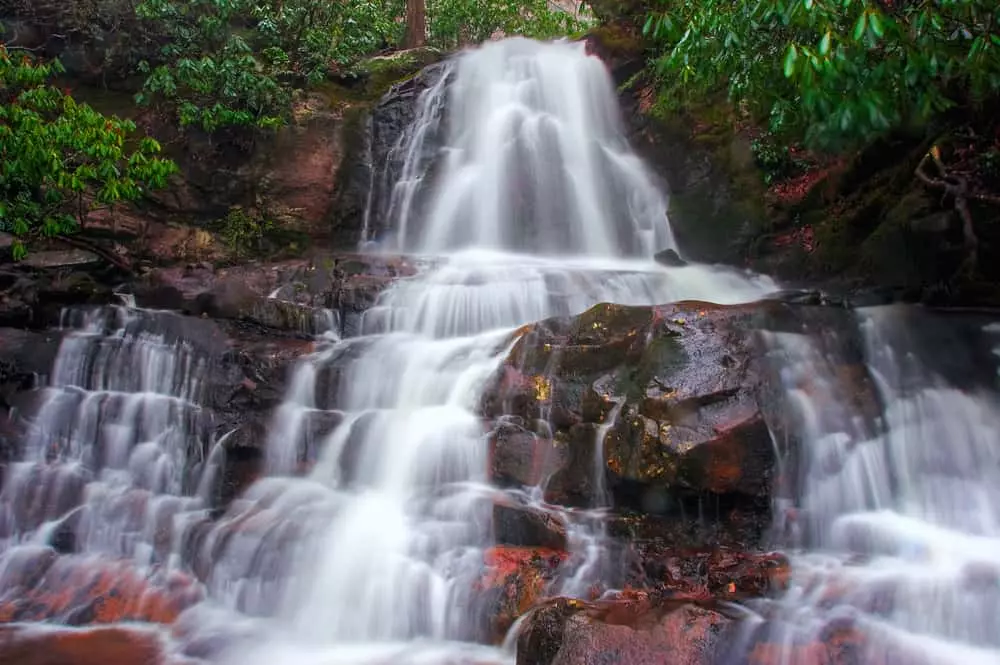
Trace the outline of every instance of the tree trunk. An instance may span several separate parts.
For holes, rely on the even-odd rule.
[[[426,42],[426,11],[425,0],[407,0],[406,7],[406,33],[404,46],[407,48],[414,48],[424,46]]]

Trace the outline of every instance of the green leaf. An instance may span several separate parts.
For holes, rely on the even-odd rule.
[[[795,45],[793,44],[789,46],[789,47],[784,60],[784,64],[783,68],[785,77],[788,78],[792,77],[795,72],[796,64],[798,57],[798,51]]]
[[[884,36],[884,27],[881,19],[879,13],[874,12],[870,15],[870,19],[869,19],[872,32],[879,37]]]
[[[650,14],[644,24],[642,31],[642,35],[649,35],[652,28],[654,24],[655,19],[655,15]]]
[[[866,31],[868,19],[868,10],[865,10],[859,17],[855,25],[853,33],[853,37],[855,41],[860,41]]]
[[[819,53],[824,56],[828,54],[830,50],[832,37],[831,32],[827,31],[823,37],[819,45]]]

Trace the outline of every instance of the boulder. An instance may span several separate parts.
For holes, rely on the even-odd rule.
[[[506,422],[499,425],[490,435],[490,467],[492,481],[502,487],[531,487],[539,485],[553,470],[562,466],[565,462],[562,458],[562,449],[552,440],[529,430],[514,422]]]
[[[714,604],[666,600],[639,593],[625,594],[615,599],[590,603],[567,599],[556,599],[537,608],[528,616],[517,640],[517,665],[595,665],[612,662],[634,665],[695,665],[715,663],[717,655],[725,645],[725,639],[733,621]]]
[[[681,258],[676,250],[672,249],[666,249],[655,254],[653,258],[657,262],[667,267],[682,267],[689,264]]]
[[[757,311],[765,306],[719,306],[692,302],[656,307],[631,307],[601,304],[576,317],[547,320],[524,329],[483,398],[481,409],[488,416],[514,418],[528,424],[543,421],[560,453],[549,457],[556,467],[545,487],[549,501],[585,506],[603,503],[602,491],[610,489],[615,505],[653,512],[675,512],[683,502],[699,496],[764,498],[765,512],[774,457],[773,447],[758,401],[761,372],[753,334]],[[499,445],[514,441],[522,452],[534,444],[522,433],[505,425],[493,436]],[[516,476],[530,479],[532,471],[507,464]],[[504,448],[494,444],[495,461]],[[659,501],[648,500],[658,492]]]
[[[192,578],[180,572],[158,573],[142,573],[128,562],[95,556],[58,556],[50,548],[34,547],[7,553],[0,605],[0,623],[49,621],[78,626],[127,622],[172,623],[183,610],[201,600],[203,596],[201,586]]]
[[[165,652],[164,639],[156,632],[145,629],[118,627],[104,627],[92,629],[40,629],[35,626],[0,626],[0,662],[21,665],[163,665],[168,662]]]
[[[559,578],[560,569],[568,555],[563,551],[542,548],[498,546],[484,552],[484,572],[475,585],[480,604],[479,609],[482,627],[481,638],[499,644],[517,619],[544,599],[546,593]]]
[[[567,550],[567,538],[566,523],[557,515],[534,506],[520,505],[509,499],[495,501],[493,511],[493,519],[494,541],[501,545],[542,548],[546,549]]]

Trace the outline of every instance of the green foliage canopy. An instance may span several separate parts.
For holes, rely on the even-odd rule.
[[[552,6],[548,0],[427,0],[427,11],[431,44],[448,49],[467,44],[479,43],[489,39],[498,32],[508,35],[518,35],[540,39],[550,39],[574,33],[586,27],[586,22],[575,16]]]
[[[162,51],[162,64],[154,68],[144,62],[139,67],[148,77],[137,101],[141,104],[161,103],[175,110],[180,126],[196,126],[209,132],[228,126],[274,127],[284,123],[296,87],[323,79],[331,64],[348,62],[398,39],[402,27],[392,17],[401,10],[403,0],[354,0],[346,2],[303,0],[143,0],[136,12],[145,20],[158,24],[158,29],[168,37]]]
[[[679,102],[696,95],[727,89],[731,99],[759,118],[768,118],[772,131],[803,137],[812,146],[834,149],[873,138],[897,127],[922,124],[957,104],[976,105],[1000,93],[1000,4],[993,0],[724,0],[659,0],[659,7],[647,20],[643,31],[659,43],[658,70],[662,77],[664,99]]]
[[[160,146],[151,138],[141,138],[134,147],[129,140],[136,129],[134,122],[104,116],[85,104],[78,103],[68,94],[49,84],[49,78],[60,71],[59,63],[36,64],[30,58],[9,52],[5,46],[0,45],[0,226],[18,239],[13,249],[16,259],[24,256],[23,239],[37,235],[52,236],[73,232],[81,222],[91,199],[101,206],[139,199],[149,189],[163,187],[176,168],[172,162],[159,158]]]
[[[140,104],[157,104],[174,112],[181,127],[196,126],[210,133],[224,127],[272,128],[285,122],[296,89],[322,80],[333,66],[350,63],[387,47],[400,45],[404,33],[405,0],[142,0],[135,11],[150,24],[149,31],[165,35],[160,66],[144,62],[139,67],[147,77],[143,90],[137,98]],[[445,48],[480,42],[499,32],[541,38],[559,37],[578,29],[584,24],[571,14],[549,7],[549,0],[427,0],[429,44]]]

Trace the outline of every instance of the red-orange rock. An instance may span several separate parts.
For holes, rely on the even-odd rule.
[[[0,663],[15,665],[166,665],[159,635],[152,631],[119,628],[71,629],[57,629],[20,626],[0,626]]]
[[[34,557],[18,562],[21,572],[3,592],[0,602],[0,623],[31,621],[56,621],[72,625],[106,624],[127,621],[136,621],[171,624],[182,611],[202,599],[202,587],[192,578],[180,572],[170,573],[160,580],[142,574],[127,562],[80,556],[53,557],[51,550],[39,549]]]
[[[519,637],[517,665],[594,665],[611,662],[633,665],[698,665],[712,663],[722,643],[723,632],[731,620],[710,605],[696,603],[667,601],[646,595],[632,595],[613,600],[589,603],[560,598],[539,608],[530,615]]]
[[[495,642],[501,641],[516,619],[541,601],[557,576],[561,565],[568,558],[565,552],[551,549],[520,547],[495,547],[486,551],[484,558],[485,572],[476,584],[476,591],[485,598],[484,617],[487,635]]]

